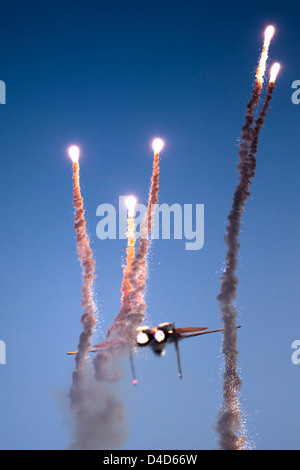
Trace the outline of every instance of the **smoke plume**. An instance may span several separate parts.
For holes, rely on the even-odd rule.
[[[119,337],[125,329],[126,324],[127,316],[131,310],[130,293],[132,292],[131,275],[135,254],[135,233],[134,214],[128,214],[127,221],[127,235],[126,264],[123,271],[123,278],[121,288],[122,295],[121,302],[121,308],[118,314],[114,319],[113,323],[106,334],[106,338],[109,338],[113,333]]]
[[[93,283],[95,278],[95,263],[86,229],[86,223],[84,215],[83,200],[81,194],[79,174],[79,161],[73,161],[73,199],[75,211],[75,227],[77,246],[77,252],[83,270],[82,281],[82,296],[81,305],[84,309],[81,321],[83,329],[79,339],[78,351],[75,357],[75,370],[72,376],[72,383],[69,395],[73,421],[72,425],[73,433],[73,441],[69,449],[108,449],[122,444],[126,436],[125,425],[125,415],[122,402],[116,397],[114,392],[105,384],[97,384],[91,375],[87,356],[91,348],[91,340],[96,322],[96,305],[94,301]]]
[[[234,193],[232,207],[228,217],[229,223],[226,229],[225,241],[227,246],[226,268],[221,279],[221,286],[220,293],[217,298],[220,303],[224,325],[224,330],[222,351],[224,355],[225,363],[223,377],[223,404],[218,417],[217,430],[220,436],[219,440],[220,448],[226,450],[240,450],[244,448],[246,438],[241,433],[241,418],[238,394],[242,383],[238,371],[237,327],[236,322],[238,312],[234,305],[237,294],[238,279],[236,273],[238,262],[238,254],[240,246],[238,239],[240,232],[242,215],[248,198],[250,194],[251,180],[255,174],[259,135],[265,119],[274,88],[274,82],[269,82],[265,99],[262,109],[253,125],[256,107],[258,106],[262,83],[257,79],[249,102],[247,106],[245,123],[242,129],[239,156],[240,161],[237,167],[239,174],[239,183]],[[264,73],[262,69],[261,60],[266,61],[266,51],[264,47],[258,70],[262,77]]]
[[[112,362],[117,363],[123,356],[128,355],[134,344],[135,336],[137,327],[141,324],[145,317],[146,303],[144,297],[146,287],[147,271],[147,258],[149,243],[149,237],[154,216],[155,206],[158,200],[159,182],[159,153],[154,153],[153,167],[150,192],[147,209],[144,219],[141,225],[139,243],[135,259],[132,258],[133,253],[134,237],[134,228],[129,219],[128,232],[130,240],[128,240],[128,248],[130,247],[127,258],[127,265],[124,270],[122,288],[123,293],[121,310],[115,318],[114,322],[108,331],[107,337],[114,333],[114,338],[109,341],[110,345],[105,351],[101,350],[94,359],[95,376],[98,380],[111,381],[109,382],[118,381],[122,372],[119,370],[113,374],[110,365]]]
[[[131,279],[132,290],[130,294],[131,307],[131,311],[127,316],[127,323],[126,334],[130,341],[133,342],[135,337],[136,328],[143,322],[146,316],[146,306],[145,296],[147,276],[148,272],[147,265],[147,259],[150,240],[150,236],[152,228],[156,206],[158,202],[160,168],[159,167],[159,153],[155,152],[154,154],[150,193],[148,203],[146,215],[141,225],[139,243],[137,253],[133,265],[131,273]]]
[[[75,223],[74,227],[76,232],[77,250],[78,256],[83,270],[82,283],[82,296],[81,305],[84,310],[81,318],[81,322],[84,327],[79,339],[78,352],[75,359],[76,364],[76,368],[73,374],[73,383],[71,388],[70,395],[72,405],[76,406],[85,377],[86,358],[91,346],[90,340],[93,334],[93,330],[96,324],[96,306],[94,301],[93,284],[96,277],[95,272],[95,263],[86,229],[86,223],[84,215],[83,200],[81,194],[79,174],[79,163],[75,161],[73,164],[73,202],[75,210]]]

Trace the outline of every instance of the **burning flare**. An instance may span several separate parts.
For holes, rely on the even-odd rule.
[[[147,211],[141,226],[139,244],[136,257],[135,256],[135,232],[134,218],[136,199],[134,196],[129,196],[126,200],[126,206],[128,210],[127,227],[127,252],[126,264],[123,275],[122,288],[122,305],[120,311],[108,331],[106,337],[108,339],[113,334],[130,344],[134,344],[136,329],[143,321],[145,317],[146,305],[144,296],[145,294],[147,274],[147,260],[149,244],[149,239],[153,223],[155,207],[158,201],[159,183],[159,153],[165,144],[161,138],[155,138],[152,142],[152,146],[154,153],[150,193],[148,203]],[[95,369],[101,364],[101,354],[94,359]]]
[[[276,79],[281,67],[279,63],[274,63],[272,67],[271,66],[270,75],[270,80],[269,82],[274,84],[276,80]]]
[[[163,139],[157,138],[153,140],[152,145],[153,149],[155,154],[159,154],[159,153],[162,149],[164,145]]]
[[[70,146],[68,150],[68,153],[73,162],[74,163],[78,162],[80,153],[80,148],[74,145],[72,146]]]
[[[94,301],[93,283],[96,277],[95,272],[95,263],[90,245],[90,241],[86,229],[86,223],[84,214],[83,201],[81,193],[79,173],[79,164],[78,160],[80,152],[78,146],[72,146],[67,150],[73,162],[73,201],[75,212],[75,223],[74,228],[76,233],[77,249],[78,256],[83,270],[82,283],[82,298],[81,305],[84,310],[81,318],[81,322],[83,326],[83,331],[80,336],[78,348],[78,353],[76,356],[76,369],[73,374],[73,383],[70,395],[72,403],[76,404],[79,399],[80,391],[85,376],[84,369],[88,352],[91,347],[90,339],[93,334],[93,330],[96,324],[96,305]]]
[[[242,434],[239,395],[242,382],[238,372],[238,357],[236,320],[238,312],[234,305],[237,294],[238,278],[236,274],[238,263],[238,257],[240,245],[239,238],[241,227],[241,221],[247,200],[250,195],[251,180],[255,175],[259,135],[265,119],[274,88],[274,84],[280,65],[275,63],[271,70],[271,74],[264,103],[254,123],[254,118],[262,87],[268,53],[269,44],[274,33],[274,27],[270,26],[265,31],[265,40],[260,60],[255,83],[250,100],[247,105],[245,123],[242,129],[239,156],[240,161],[237,167],[239,174],[239,182],[234,193],[232,205],[226,229],[225,241],[227,246],[226,267],[222,276],[220,293],[217,298],[220,303],[224,325],[224,330],[222,351],[225,359],[223,378],[223,404],[218,416],[217,429],[220,435],[220,447],[224,450],[241,450],[245,447],[246,439]]]
[[[268,52],[271,41],[272,38],[275,32],[275,30],[274,26],[270,25],[265,29],[264,42],[262,51],[259,63],[259,65],[256,72],[256,79],[260,86],[264,85],[263,84],[263,78],[265,73],[267,60],[268,58]]]
[[[274,26],[270,25],[265,29],[265,33],[264,34],[266,43],[270,43],[271,40],[275,32],[275,30]]]
[[[127,197],[125,203],[128,210],[128,217],[134,217],[136,202],[137,204],[137,199],[135,198],[136,197],[131,195]]]
[[[135,341],[136,329],[144,320],[146,316],[146,307],[145,294],[148,271],[148,265],[147,260],[150,241],[150,236],[153,224],[155,209],[158,201],[159,187],[159,179],[160,173],[159,162],[160,158],[159,153],[165,144],[161,139],[153,139],[152,145],[154,153],[153,162],[153,166],[150,192],[148,202],[147,211],[141,225],[140,232],[139,244],[136,256],[133,265],[130,279],[132,287],[132,292],[130,293],[131,309],[127,316],[127,323],[126,336],[133,345]]]

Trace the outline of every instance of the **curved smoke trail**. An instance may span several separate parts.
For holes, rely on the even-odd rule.
[[[123,278],[121,288],[122,295],[121,302],[121,308],[118,314],[114,319],[113,323],[106,334],[106,338],[109,338],[113,333],[118,336],[120,335],[125,328],[127,316],[131,309],[130,294],[132,292],[131,275],[135,254],[135,244],[136,240],[135,236],[135,232],[134,213],[129,211],[127,219],[127,234],[126,263],[123,272]]]
[[[71,402],[74,406],[80,399],[81,390],[85,376],[86,358],[91,346],[90,340],[93,334],[93,331],[96,324],[96,305],[94,301],[93,284],[96,277],[95,272],[95,263],[90,245],[90,241],[86,229],[86,223],[84,215],[83,200],[81,194],[79,172],[79,165],[78,161],[73,161],[73,202],[75,210],[75,223],[74,227],[76,232],[77,250],[78,256],[83,270],[82,285],[82,296],[81,305],[84,309],[83,314],[80,320],[83,326],[83,330],[80,335],[78,347],[78,352],[75,359],[76,363],[76,368],[73,374],[73,381],[70,393]]]
[[[146,316],[146,306],[145,296],[147,276],[148,274],[147,259],[150,241],[150,236],[153,224],[156,206],[158,202],[159,184],[160,169],[159,164],[160,154],[159,156],[159,150],[154,152],[153,167],[150,192],[148,202],[147,211],[141,225],[139,243],[137,253],[133,265],[130,278],[132,289],[130,293],[131,308],[131,312],[127,314],[127,319],[126,336],[132,344],[135,340],[136,329],[144,320]]]
[[[149,239],[153,222],[156,205],[158,201],[159,183],[159,151],[154,152],[153,167],[150,192],[148,202],[147,211],[141,225],[139,243],[135,259],[133,261],[134,251],[134,246],[128,246],[129,252],[129,264],[123,273],[122,292],[123,292],[121,309],[107,333],[107,338],[114,333],[113,339],[105,343],[108,347],[100,351],[93,360],[96,380],[110,382],[116,382],[122,377],[122,371],[115,366],[119,360],[133,348],[135,342],[136,328],[144,321],[146,309],[145,295],[147,275],[147,257],[150,240]],[[134,245],[135,240],[134,235],[134,226],[128,217],[128,233],[129,237],[128,244]]]
[[[77,364],[72,376],[72,383],[69,395],[74,420],[72,424],[73,432],[71,450],[88,450],[109,449],[121,445],[127,436],[127,432],[124,428],[125,416],[123,403],[106,384],[98,384],[92,377],[87,359],[87,355],[91,348],[91,339],[96,322],[96,305],[94,301],[93,284],[95,277],[95,263],[86,229],[86,224],[80,186],[78,157],[79,149],[73,152],[69,151],[71,157],[73,161],[73,197],[75,212],[75,227],[77,246],[77,252],[83,270],[82,285],[82,297],[81,306],[85,309],[81,318],[83,330],[80,335],[78,349],[75,360]]]
[[[238,239],[240,232],[242,215],[248,198],[250,194],[251,180],[255,176],[257,150],[259,134],[264,122],[275,83],[270,81],[263,107],[253,127],[255,111],[258,105],[265,71],[269,44],[272,36],[265,34],[265,41],[256,75],[256,79],[251,98],[247,106],[245,123],[242,129],[239,156],[240,162],[237,168],[239,172],[239,183],[234,193],[232,207],[228,217],[229,223],[226,229],[225,241],[227,246],[226,268],[222,276],[220,293],[217,298],[220,303],[224,325],[224,330],[222,351],[224,355],[225,363],[223,377],[223,403],[218,417],[217,430],[220,436],[219,441],[221,449],[228,450],[240,450],[244,448],[246,437],[241,435],[241,418],[238,393],[241,387],[241,379],[238,373],[238,358],[236,321],[238,312],[234,306],[238,282],[236,274],[238,263],[238,253],[240,246]]]

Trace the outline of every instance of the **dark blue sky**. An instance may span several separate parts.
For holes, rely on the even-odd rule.
[[[291,363],[291,343],[299,337],[299,141],[300,107],[291,103],[292,81],[300,79],[299,58],[299,6],[292,2],[204,2],[187,0],[101,1],[8,2],[1,6],[0,55],[0,79],[6,81],[6,105],[0,105],[1,199],[2,203],[0,340],[6,341],[7,365],[0,365],[0,449],[65,449],[69,443],[69,430],[64,417],[64,395],[70,386],[74,362],[64,354],[77,346],[80,330],[80,268],[77,260],[73,222],[71,164],[65,150],[74,142],[82,148],[81,179],[88,225],[97,266],[96,288],[104,333],[120,307],[121,257],[125,252],[125,240],[99,240],[96,235],[96,208],[103,202],[117,205],[119,196],[134,193],[140,202],[146,204],[152,165],[151,140],[158,135],[167,142],[162,153],[160,202],[205,205],[205,243],[202,250],[186,252],[183,240],[158,240],[152,244],[147,299],[150,322],[175,321],[178,326],[222,326],[217,296],[226,252],[223,236],[237,179],[238,141],[266,26],[273,23],[277,30],[270,49],[271,59],[282,64],[271,105],[260,139],[256,174],[243,219],[238,287],[240,369],[243,382],[241,395],[249,442],[257,448],[299,448],[299,367]],[[177,379],[175,352],[171,346],[163,361],[149,355],[136,360],[140,386],[132,390],[130,376],[126,375],[119,386],[128,414],[129,436],[124,448],[171,449],[216,448],[216,435],[214,428],[222,393],[221,368],[221,336],[210,335],[182,345],[183,381]],[[144,411],[149,408],[153,419],[145,425]]]

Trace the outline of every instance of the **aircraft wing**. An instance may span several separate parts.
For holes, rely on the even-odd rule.
[[[104,341],[104,342],[94,346],[94,347],[89,350],[89,352],[97,352],[102,349],[107,347],[113,344],[116,345],[120,345],[120,338],[116,338],[118,339],[113,339],[108,341]],[[74,351],[72,352],[68,352],[67,355],[74,355],[78,353],[78,351]]]
[[[197,331],[191,332],[183,332],[179,333],[178,337],[182,339],[184,338],[196,336],[206,334],[223,331],[226,329],[224,328],[223,328],[212,330],[208,330],[207,332],[207,328],[203,328],[201,329],[205,331],[198,331],[200,330],[199,328],[197,333]],[[188,330],[188,328],[186,329],[176,329],[176,333],[177,331],[178,330]],[[241,327],[240,325],[235,328],[239,328]]]
[[[180,335],[183,334],[193,332],[197,332],[209,329],[206,327],[188,327],[186,328],[177,328],[175,329],[175,333]]]
[[[78,351],[74,351],[72,352],[68,352],[67,355],[74,355],[78,354]],[[99,350],[97,349],[93,349],[95,348],[92,349],[88,352],[96,352]]]

